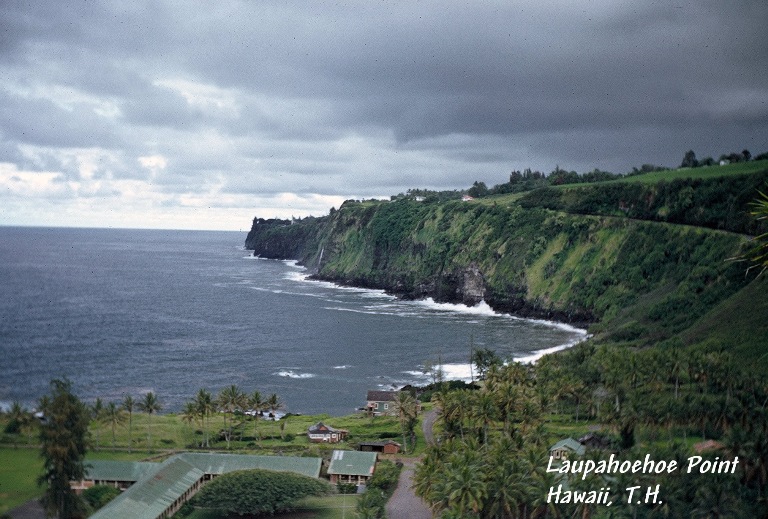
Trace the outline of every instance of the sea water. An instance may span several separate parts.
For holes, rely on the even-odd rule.
[[[0,405],[7,407],[15,399],[32,408],[54,378],[67,377],[82,400],[120,401],[128,394],[139,400],[148,390],[157,393],[165,411],[177,411],[203,387],[214,393],[233,383],[246,392],[278,393],[288,412],[346,414],[365,404],[366,391],[429,383],[424,365],[440,363],[447,378],[471,379],[470,348],[491,348],[504,358],[531,361],[544,352],[565,348],[584,338],[584,332],[570,326],[497,314],[484,303],[471,307],[423,301],[402,301],[381,291],[345,287],[309,280],[305,269],[293,262],[256,259],[243,249],[245,233],[225,232],[0,227]]]

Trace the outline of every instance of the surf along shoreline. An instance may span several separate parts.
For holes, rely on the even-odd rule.
[[[539,350],[535,350],[526,355],[509,359],[509,361],[525,363],[534,363],[543,356],[572,348],[591,337],[585,326],[591,321],[583,319],[570,320],[557,318],[566,316],[566,312],[538,312],[531,310],[523,315],[497,308],[483,299],[473,305],[468,305],[457,299],[449,300],[436,300],[431,296],[415,297],[410,293],[394,289],[375,286],[343,279],[338,279],[309,272],[308,268],[296,260],[278,260],[287,265],[305,271],[302,275],[303,280],[311,282],[328,283],[336,287],[376,291],[404,301],[424,302],[448,311],[464,313],[476,313],[482,315],[491,315],[539,324],[550,327],[559,328],[578,335],[577,337],[565,343]],[[471,377],[471,366],[467,363],[466,370],[470,372],[470,376],[464,377],[459,376],[453,379],[469,381]],[[460,365],[446,364],[452,367],[451,371],[458,375],[460,371]],[[556,318],[550,318],[553,314]]]

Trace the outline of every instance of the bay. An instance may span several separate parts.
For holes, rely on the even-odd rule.
[[[471,347],[489,347],[508,359],[534,359],[543,352],[564,348],[584,338],[584,331],[567,326],[497,314],[484,304],[472,308],[424,301],[402,301],[384,293],[307,280],[307,271],[293,263],[252,258],[243,248],[244,233],[230,232],[0,227],[0,405],[6,407],[15,399],[32,408],[54,378],[69,377],[77,394],[84,400],[120,401],[128,394],[138,399],[149,390],[157,393],[166,412],[177,411],[203,387],[215,393],[232,383],[249,392],[277,393],[291,413],[347,414],[365,404],[366,391],[429,382],[423,371],[424,362],[442,362],[448,378],[470,378],[468,361]]]

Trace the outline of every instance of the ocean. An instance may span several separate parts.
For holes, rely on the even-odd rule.
[[[248,392],[277,393],[290,413],[345,415],[364,405],[366,392],[430,382],[423,365],[440,362],[448,379],[470,379],[470,348],[491,348],[504,358],[531,361],[545,352],[569,347],[585,337],[584,331],[562,324],[522,319],[496,313],[483,303],[475,307],[420,301],[402,301],[381,291],[344,287],[307,279],[307,272],[293,262],[255,259],[243,247],[245,233],[227,232],[0,227],[0,407],[18,401],[33,409],[39,397],[48,392],[50,379],[68,377],[76,394],[87,403],[99,398],[117,403],[129,394],[136,399],[154,390],[166,412],[177,411],[203,387],[214,393],[233,383]]]

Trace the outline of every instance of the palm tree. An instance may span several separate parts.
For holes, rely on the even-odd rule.
[[[258,426],[259,418],[265,407],[266,403],[261,394],[257,389],[249,397],[248,403],[250,410],[254,412],[253,419],[254,417],[254,433],[257,441],[260,441],[260,437],[259,430]]]
[[[128,449],[130,454],[132,447],[132,416],[133,412],[136,407],[136,403],[130,395],[129,395],[124,398],[122,405],[123,409],[128,413],[129,431],[129,440]]]
[[[493,394],[497,409],[497,413],[503,422],[505,434],[509,434],[511,422],[517,410],[522,391],[519,390],[517,385],[508,381],[504,381]]]
[[[148,420],[147,424],[148,430],[148,435],[149,453],[152,449],[151,424],[151,415],[160,411],[162,407],[158,399],[154,393],[151,391],[145,395],[143,400],[137,406],[140,411],[148,414]]]
[[[418,412],[418,404],[416,400],[411,394],[405,391],[398,392],[393,404],[394,408],[394,412],[397,416],[400,423],[403,436],[403,444],[404,452],[408,452],[408,446],[407,437],[410,436],[413,440],[414,432],[414,428],[416,423]],[[415,448],[415,442],[414,440],[412,447]]]
[[[241,410],[247,406],[247,397],[236,385],[232,385],[223,389],[219,394],[217,401],[219,409],[225,414],[225,427],[227,430],[225,437],[227,444],[227,448],[230,448],[230,442],[232,434],[232,424],[234,417],[235,410]],[[228,428],[227,427],[226,419],[227,415],[231,415]]]
[[[104,410],[102,420],[111,427],[112,435],[112,446],[114,451],[116,442],[115,435],[117,425],[122,425],[125,421],[125,416],[122,409],[114,402],[110,402]]]
[[[191,426],[193,422],[196,422],[201,416],[198,408],[195,401],[191,401],[186,403],[182,411],[181,417],[183,422],[190,426]],[[194,440],[194,433],[193,438]]]
[[[486,391],[475,392],[475,397],[472,401],[471,417],[481,426],[483,435],[482,440],[484,445],[488,445],[488,435],[490,427],[497,415],[497,410],[493,395]]]
[[[479,517],[488,495],[488,490],[484,475],[484,465],[479,450],[467,447],[462,451],[456,453],[448,463],[444,492],[445,496],[453,509],[464,518]]]
[[[200,415],[205,433],[204,437],[205,439],[205,446],[210,448],[209,435],[209,431],[207,422],[209,422],[211,416],[215,410],[215,407],[211,393],[205,389],[201,388],[198,392],[194,401],[198,414]]]
[[[273,393],[268,398],[266,402],[266,406],[269,410],[272,416],[276,416],[276,412],[284,407],[283,403],[279,398],[277,394]]]
[[[100,436],[100,430],[99,423],[103,420],[104,407],[101,398],[97,398],[90,410],[92,422],[95,422],[96,440],[96,450],[99,450],[100,442],[99,440]]]
[[[32,431],[30,430],[34,422],[34,418],[33,414],[21,405],[18,401],[14,401],[9,412],[9,426],[15,425],[16,430],[20,433]],[[17,445],[14,435],[14,446],[16,449]],[[28,444],[30,440],[28,435]]]

